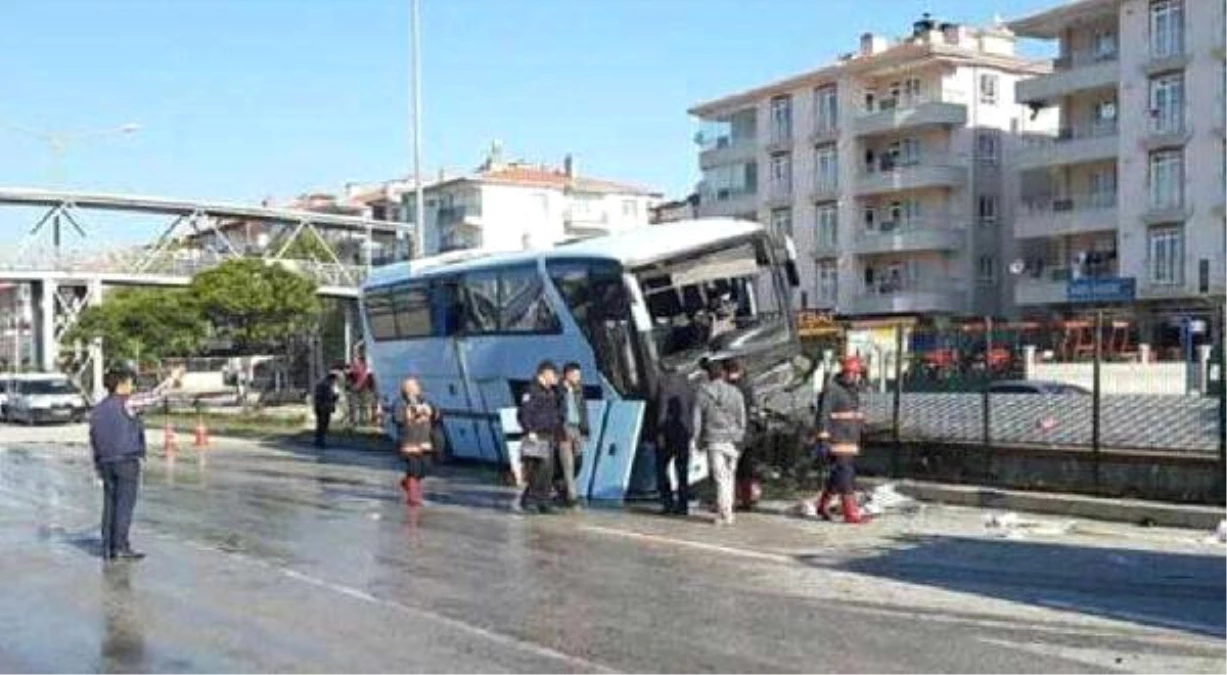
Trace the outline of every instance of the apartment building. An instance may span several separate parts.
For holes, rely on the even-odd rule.
[[[980,28],[936,21],[925,15],[906,37],[892,41],[870,34],[863,35],[857,50],[820,69],[699,105],[689,112],[700,119],[700,214],[753,218],[795,238],[803,282],[794,299],[799,308],[833,310],[842,316],[955,315],[1007,314],[1013,297],[1004,278],[1005,257],[1011,253],[1012,172],[1005,170],[1017,148],[1014,139],[1024,130],[1055,129],[1055,116],[1049,112],[1034,117],[1013,99],[1017,80],[1049,72],[1049,67],[1015,55],[1015,36],[1002,25]]]
[[[661,199],[661,193],[634,186],[580,175],[573,157],[568,156],[559,168],[502,160],[501,149],[494,146],[482,166],[470,174],[434,183],[424,187],[425,253],[429,255],[455,250],[477,248],[502,251],[551,246],[564,241],[619,232],[648,225],[652,207]],[[414,192],[404,194],[405,213],[414,213]]]
[[[1052,73],[1016,83],[1016,98],[1038,111],[1056,111],[1060,126],[1056,136],[1040,135],[1029,138],[1017,159],[1018,202],[1015,226],[1018,245],[1016,300],[1024,315],[1073,317],[1093,306],[1114,306],[1137,319],[1140,341],[1162,344],[1179,323],[1223,301],[1227,244],[1225,240],[1224,95],[1224,3],[1220,0],[1077,0],[1008,24],[1020,36],[1056,41],[1060,50]]]

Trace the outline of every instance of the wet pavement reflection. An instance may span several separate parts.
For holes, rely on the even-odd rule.
[[[1178,543],[1120,542],[1089,538],[1041,542],[984,541],[977,513],[937,509],[859,529],[748,514],[735,528],[713,529],[704,518],[666,519],[632,510],[600,509],[548,517],[517,516],[506,511],[514,492],[496,484],[488,471],[441,466],[426,485],[426,507],[408,507],[401,498],[395,457],[330,450],[324,455],[220,441],[203,464],[187,453],[148,461],[132,542],[151,556],[142,562],[100,564],[97,555],[97,506],[101,498],[84,449],[54,446],[6,447],[0,439],[0,671],[182,672],[187,671],[553,672],[626,671],[1022,671],[1185,670],[1216,672],[1223,670],[1223,551]]]

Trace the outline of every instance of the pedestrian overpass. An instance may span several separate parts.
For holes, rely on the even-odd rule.
[[[17,285],[29,299],[36,367],[47,372],[59,368],[59,341],[73,327],[84,308],[100,302],[108,289],[120,287],[186,287],[194,275],[232,258],[259,258],[297,271],[316,281],[321,297],[354,300],[372,264],[377,240],[394,241],[406,234],[404,224],[330,213],[142,196],[0,187],[0,222],[27,221],[25,235],[0,251],[0,285]],[[159,235],[149,244],[116,246],[114,236],[140,218]],[[92,383],[101,383],[102,345],[91,345],[76,361],[78,380],[90,370]],[[339,252],[338,239],[345,239],[365,255],[345,259]],[[311,243],[312,258],[286,257],[298,244]],[[346,340],[352,340],[353,324],[347,312]],[[11,323],[20,331],[23,317],[19,311]],[[259,242],[248,237],[253,226],[261,232]]]

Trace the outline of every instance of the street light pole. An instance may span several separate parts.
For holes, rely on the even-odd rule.
[[[424,192],[421,171],[421,145],[422,123],[420,31],[420,13],[419,0],[412,0],[412,68],[413,120],[413,144],[415,199],[415,219],[411,242],[411,258],[421,258],[424,252],[425,223],[424,218]]]

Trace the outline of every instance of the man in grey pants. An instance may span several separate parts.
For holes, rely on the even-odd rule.
[[[557,445],[558,465],[562,475],[562,485],[566,507],[573,509],[578,508],[579,502],[575,479],[581,456],[589,434],[589,419],[583,391],[581,367],[577,362],[567,362],[563,368],[563,377],[558,391],[563,419],[563,438]]]
[[[744,438],[747,422],[744,399],[739,390],[727,382],[725,365],[718,361],[711,361],[707,367],[708,381],[699,388],[696,398],[694,417],[694,427],[699,447],[707,452],[710,470],[716,485],[717,495],[717,510],[716,525],[731,525],[734,521],[734,481],[739,452],[737,448]]]

